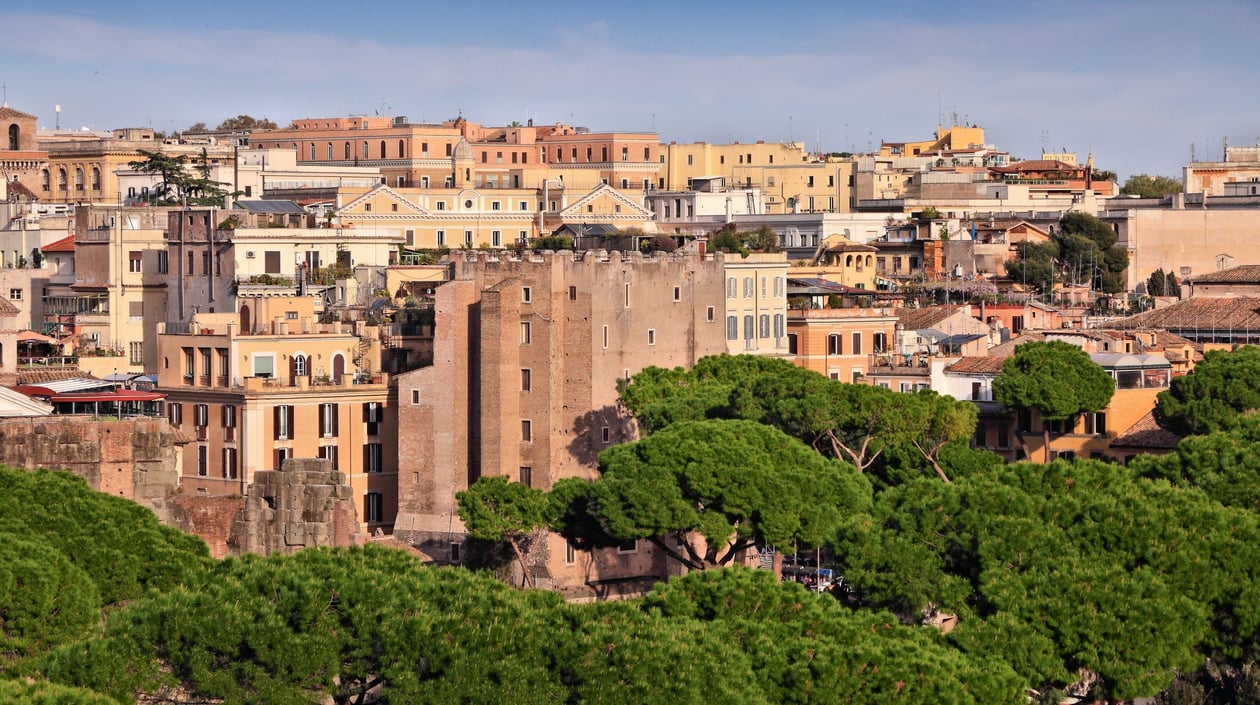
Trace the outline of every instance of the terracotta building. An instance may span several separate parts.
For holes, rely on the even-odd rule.
[[[597,251],[576,257],[572,252],[546,253],[522,259],[472,251],[453,258],[453,280],[436,289],[434,365],[397,376],[399,401],[399,515],[394,534],[444,561],[459,562],[464,530],[455,507],[455,494],[482,475],[501,475],[544,490],[561,477],[595,478],[599,453],[611,445],[635,438],[635,425],[618,406],[616,384],[647,366],[692,366],[700,357],[727,351],[724,320],[725,256],[619,254]],[[549,536],[530,551],[530,568],[538,585],[560,589],[575,597],[589,597],[612,590],[638,590],[667,575],[672,568],[644,542],[591,553],[576,551],[558,536]]]

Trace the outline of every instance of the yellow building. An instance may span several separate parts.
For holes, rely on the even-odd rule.
[[[725,297],[727,351],[732,354],[784,355],[788,354],[786,289],[788,267],[785,252],[773,253],[752,253],[742,258],[738,255],[726,255],[723,264],[726,286]]]
[[[852,189],[856,163],[851,159],[835,157],[818,157],[807,152],[803,143],[768,143],[759,141],[752,144],[710,144],[702,142],[664,145],[664,163],[658,179],[658,189],[670,191],[690,191],[696,181],[721,177],[733,189],[759,189],[765,193],[765,213],[776,214],[811,212],[852,212]]]
[[[416,189],[379,186],[372,189],[343,189],[340,198],[344,204],[336,211],[341,225],[365,232],[401,239],[406,247],[415,249],[458,248],[504,248],[545,235],[566,224],[575,225],[612,224],[621,229],[633,227],[651,229],[652,214],[638,202],[611,186],[601,184],[571,201],[565,189],[446,188],[440,189]]]
[[[830,235],[822,241],[812,262],[792,267],[793,277],[815,277],[845,286],[873,291],[876,289],[876,254],[879,250],[873,246],[854,242],[841,235]]]
[[[368,530],[390,528],[397,511],[397,432],[393,398],[385,374],[366,374],[367,369],[379,369],[379,347],[365,334],[340,323],[322,324],[316,320],[311,299],[280,296],[249,301],[255,309],[249,313],[194,314],[191,324],[162,323],[158,338],[160,361],[158,388],[166,393],[169,422],[187,439],[181,464],[184,492],[226,495],[245,493],[255,471],[279,469],[286,458],[324,458],[345,475],[354,493],[360,521]]]

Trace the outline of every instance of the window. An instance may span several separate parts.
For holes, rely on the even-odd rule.
[[[530,322],[520,322],[520,341],[523,345],[531,343],[531,326]]]
[[[329,461],[330,466],[333,471],[339,471],[338,454],[338,446],[334,445],[321,445],[317,452],[317,457]]]
[[[440,200],[434,203],[436,211],[446,211],[446,202]],[[450,185],[448,182],[447,186],[449,189]]]
[[[633,553],[637,552],[637,540],[631,539],[632,540],[625,541],[618,544],[618,553],[622,554]]]
[[[169,267],[169,253],[164,250],[157,251],[157,272],[160,274],[164,274],[168,273]]]
[[[420,390],[416,389],[411,389],[411,405],[420,405]]]
[[[364,504],[364,513],[365,521],[372,523],[376,523],[382,521],[382,493],[373,491],[365,493]]]
[[[9,291],[9,299],[12,301],[19,301],[23,299],[23,290],[19,288],[11,288]]]
[[[851,354],[855,355],[859,355],[863,354],[862,349],[862,335],[859,331],[852,334],[852,349]]]
[[[654,346],[656,342],[655,335],[655,330],[650,328],[647,332],[647,338],[649,346]]]
[[[222,449],[222,474],[225,479],[237,479],[238,473],[237,448],[226,447]]]
[[[182,403],[178,402],[173,402],[167,404],[167,414],[169,423],[173,426],[177,427],[182,424]]]
[[[143,270],[142,265],[142,252],[138,251],[131,251],[129,254],[129,273],[142,273]]]
[[[609,444],[611,441],[611,430],[609,426],[603,426],[601,430],[601,440],[603,444]]]
[[[366,426],[366,431],[367,435],[372,436],[379,435],[379,429],[382,418],[382,412],[381,405],[377,402],[368,402],[363,404],[363,419]]]
[[[383,445],[379,442],[370,442],[363,445],[364,453],[364,471],[368,473],[378,473],[383,471]]]
[[[287,440],[292,438],[292,431],[294,416],[294,407],[290,405],[278,405],[273,408],[273,436],[274,440]]]
[[[326,438],[338,436],[338,404],[334,403],[322,403],[320,406],[320,418],[319,425],[320,435]]]
[[[687,165],[689,166],[693,165],[693,155],[688,154],[690,155],[687,155]]]
[[[527,487],[532,487],[532,468],[528,466],[519,466],[519,482]]]
[[[139,341],[133,341],[129,343],[129,360],[130,364],[135,365],[143,364],[143,343]]]
[[[832,355],[839,355],[843,354],[843,350],[841,336],[838,334],[832,334],[828,336],[828,343],[827,354]]]
[[[281,271],[281,255],[280,251],[266,251],[264,254],[264,269],[266,274],[279,274]]]
[[[789,333],[787,336],[788,342],[788,353],[793,355],[798,354],[798,338],[796,334]]]
[[[569,300],[573,301],[577,299],[577,286],[570,286],[568,294]]]
[[[777,339],[781,338],[786,334],[785,315],[783,314],[774,314],[774,337]]]
[[[491,243],[492,247],[502,247],[502,240],[501,231],[497,230],[493,230],[491,233]]]
[[[437,247],[444,247],[446,244],[446,233],[442,230],[437,230],[436,235]]]
[[[573,564],[576,560],[576,549],[572,543],[566,541],[565,554],[565,562],[568,564]]]
[[[754,337],[754,316],[750,314],[744,316],[743,326],[744,338],[747,341],[751,341]]]
[[[532,390],[532,373],[530,368],[521,368],[521,390],[527,392]]]
[[[743,281],[743,296],[746,298],[750,298],[754,296],[755,290],[754,281],[752,277],[745,277]]]
[[[473,231],[467,229],[464,233],[464,245],[468,247],[472,247],[474,240]]]
[[[532,442],[532,420],[521,420],[521,440],[524,442]]]
[[[603,348],[606,349],[609,347],[609,328],[606,324],[602,328],[602,340]]]
[[[200,477],[204,477],[208,476],[208,447],[204,445],[198,445],[197,464],[197,475]]]
[[[732,315],[727,317],[727,340],[733,341],[738,339],[738,320],[736,316]]]
[[[501,201],[491,201],[491,211],[499,211],[501,208]]]
[[[220,407],[221,409],[221,425],[223,429],[223,439],[226,441],[235,441],[235,434],[237,410],[235,406],[231,405],[224,405]]]
[[[675,286],[673,289],[673,302],[681,302],[681,287]]]
[[[770,337],[771,330],[770,321],[771,323],[770,314],[761,314],[759,317],[758,338],[766,339]]]
[[[143,301],[132,301],[128,303],[129,319],[134,322],[143,321]]]

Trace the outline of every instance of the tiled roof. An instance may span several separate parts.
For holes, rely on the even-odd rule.
[[[65,252],[74,253],[74,235],[70,235],[47,245],[41,248],[42,252],[48,253],[51,252]]]
[[[1153,416],[1153,412],[1148,412],[1129,428],[1112,441],[1111,447],[1166,449],[1173,449],[1181,439],[1178,435],[1159,426]]]
[[[24,118],[31,119],[36,119],[36,116],[25,113],[12,108],[5,104],[0,106],[0,119]]]
[[[10,317],[19,315],[22,311],[7,299],[3,297],[0,297],[0,317]]]
[[[1231,268],[1190,277],[1190,282],[1197,284],[1204,283],[1260,283],[1260,265],[1242,265]]]
[[[1002,372],[1006,357],[984,356],[974,356],[970,357],[963,357],[946,368],[950,372],[964,374],[978,374],[995,375]]]
[[[928,307],[919,309],[905,308],[897,309],[896,314],[899,323],[907,330],[920,330],[932,328],[937,324],[946,319],[956,310],[943,307]]]
[[[1167,329],[1184,331],[1197,329],[1208,330],[1232,329],[1237,331],[1260,330],[1260,298],[1250,297],[1196,297],[1180,301],[1168,307],[1151,310],[1111,323],[1112,328],[1124,330],[1147,329]]]
[[[38,200],[38,196],[26,186],[19,181],[14,180],[7,183],[7,187],[10,194],[16,194],[30,200]]]
[[[993,167],[993,171],[1005,173],[1011,173],[1033,171],[1050,171],[1054,170],[1063,171],[1078,171],[1082,167],[1075,166],[1056,160],[1026,160],[1003,167]]]

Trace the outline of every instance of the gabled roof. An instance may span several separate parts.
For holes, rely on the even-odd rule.
[[[19,315],[21,311],[19,308],[6,298],[0,296],[0,317],[11,317]]]
[[[1155,420],[1151,410],[1112,441],[1110,447],[1165,449],[1175,448],[1181,439],[1178,435],[1159,426]]]
[[[614,217],[621,219],[631,218],[650,219],[652,214],[640,203],[632,199],[606,183],[601,183],[588,193],[559,212],[560,218],[570,220],[588,217],[585,207],[604,197],[614,201],[623,206],[623,211],[615,216],[608,214],[590,214],[597,217],[604,218]]]
[[[1235,330],[1241,332],[1251,330],[1260,331],[1260,297],[1193,297],[1166,307],[1144,312],[1110,323],[1110,327],[1121,330],[1144,329],[1171,329],[1175,331],[1204,330]]]
[[[38,118],[37,117],[9,107],[7,104],[0,105],[0,119],[7,119],[22,118],[34,120]]]
[[[946,371],[954,373],[965,374],[996,375],[1001,374],[1006,357],[990,356],[972,356],[963,358],[946,367]]]
[[[19,181],[13,180],[7,183],[7,187],[10,195],[16,194],[33,201],[38,199],[38,195],[31,190]]]
[[[367,219],[390,216],[428,216],[432,214],[385,184],[379,184],[337,210],[337,216]],[[406,213],[402,212],[381,213],[373,212],[368,212],[362,209],[362,205],[375,199],[381,195],[385,195],[387,201],[399,204],[406,209]]]
[[[1213,283],[1242,283],[1253,284],[1260,283],[1260,265],[1241,265],[1234,267],[1191,277],[1189,281],[1194,284]]]
[[[49,244],[42,247],[41,251],[45,253],[61,253],[63,252],[74,253],[74,234],[66,237]]]

